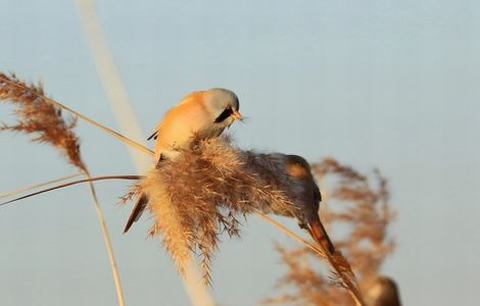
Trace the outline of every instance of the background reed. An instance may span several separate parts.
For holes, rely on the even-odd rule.
[[[10,131],[30,135],[33,142],[49,144],[58,150],[63,157],[72,165],[78,169],[85,177],[90,178],[90,173],[86,165],[81,158],[80,146],[80,142],[74,131],[77,121],[77,117],[70,117],[66,119],[62,116],[62,109],[51,103],[51,99],[46,97],[43,89],[42,84],[28,84],[20,80],[13,74],[10,76],[0,72],[0,102],[7,103],[11,103],[14,107],[14,112],[16,116],[16,123],[12,124],[2,123],[0,131]],[[125,305],[120,277],[107,226],[93,183],[89,181],[89,189],[97,215],[112,272],[118,303],[121,306]]]
[[[130,102],[127,91],[124,85],[118,68],[115,64],[114,59],[109,47],[96,10],[95,3],[93,0],[76,0],[75,3],[82,27],[83,27],[86,40],[90,48],[100,80],[107,98],[106,100],[110,105],[116,120],[121,130],[125,135],[129,135],[135,139],[145,139],[133,107]],[[184,267],[185,271],[184,277],[182,280],[184,287],[192,305],[199,306],[214,306],[214,300],[210,293],[202,281],[198,269],[192,261]],[[149,157],[142,153],[134,146],[127,147],[130,156],[138,172],[145,172],[149,164]]]

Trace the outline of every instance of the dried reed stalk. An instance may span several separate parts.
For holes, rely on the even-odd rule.
[[[143,139],[143,134],[133,108],[129,100],[127,92],[118,69],[115,63],[100,23],[93,0],[76,0],[75,2],[85,34],[86,39],[91,49],[96,68],[105,92],[116,119],[123,133],[133,136],[136,139]],[[206,287],[201,281],[201,277],[197,268],[192,263],[186,267],[186,276],[182,281],[192,304],[198,306],[214,306],[214,301]],[[149,160],[143,155],[133,148],[129,148],[129,153],[139,173],[145,172]]]
[[[80,142],[73,130],[76,124],[76,118],[72,117],[66,120],[62,116],[62,112],[56,102],[46,97],[41,84],[28,84],[18,79],[13,75],[9,76],[0,72],[0,102],[11,102],[15,108],[15,113],[18,121],[12,125],[2,124],[0,131],[10,131],[24,133],[32,136],[32,141],[36,142],[49,144],[59,150],[69,163],[79,169],[87,178],[91,178],[89,171],[87,167],[81,158],[80,149]],[[107,227],[103,213],[99,203],[93,183],[89,182],[90,191],[101,228],[102,234],[107,251],[115,285],[118,302],[120,306],[124,306],[124,301],[120,278]]]
[[[144,153],[153,155],[155,153],[146,147],[119,133],[82,114],[63,104],[48,97],[43,95],[43,91],[40,87],[33,84],[28,85],[16,79],[15,74],[10,77],[0,71],[0,78],[1,86],[10,92],[14,94],[24,95],[34,99],[37,98],[53,106],[57,111],[64,110],[96,127],[131,147]]]
[[[4,202],[0,202],[0,206],[2,206],[25,199],[56,190],[72,186],[79,184],[87,183],[88,184],[92,183],[96,181],[117,180],[138,180],[144,177],[137,175],[106,175],[104,176],[94,176],[96,177],[89,176],[83,179],[70,181],[33,192],[25,194],[21,196],[18,196],[14,198]],[[54,181],[62,182],[67,180],[64,178],[60,178]],[[10,194],[17,194],[16,192],[14,193],[7,193]],[[29,189],[25,188],[21,190]],[[82,173],[81,175],[85,177]]]
[[[83,176],[83,174],[79,173],[71,175],[70,175],[59,178],[45,182],[37,184],[35,184],[27,186],[8,192],[0,193],[0,200],[6,198],[12,197],[26,192],[34,190],[51,185],[57,183],[66,181],[70,180],[74,178],[78,178],[79,176]]]
[[[394,241],[387,237],[387,228],[394,216],[390,208],[387,181],[375,170],[374,184],[365,176],[350,167],[342,165],[333,159],[329,158],[318,164],[314,164],[312,168],[320,181],[327,183],[332,186],[327,193],[329,204],[323,219],[328,223],[342,224],[350,230],[345,237],[335,237],[334,242],[336,248],[342,251],[355,272],[357,276],[360,291],[369,298],[368,305],[372,304],[369,289],[380,277],[380,268],[386,256],[392,252],[394,247]],[[293,288],[294,291],[267,300],[266,304],[287,305],[352,305],[352,301],[345,291],[338,288],[345,286],[336,272],[333,279],[325,275],[324,271],[315,269],[318,261],[316,256],[312,256],[312,252],[305,248],[289,250],[277,246],[283,262],[288,266],[288,273],[276,284],[280,288]]]
[[[316,245],[304,239],[298,235],[290,231],[290,230],[280,223],[271,218],[267,215],[262,212],[257,210],[255,214],[265,221],[271,224],[276,227],[283,233],[295,240],[301,244],[302,244],[308,249],[309,249],[314,252],[319,256],[325,258],[327,253]]]

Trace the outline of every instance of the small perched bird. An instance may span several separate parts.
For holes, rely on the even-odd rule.
[[[194,137],[198,139],[217,137],[236,120],[241,120],[242,116],[239,112],[239,101],[237,96],[230,90],[218,88],[214,88],[204,91],[197,91],[188,95],[183,99],[174,107],[167,111],[154,132],[147,140],[156,139],[154,152],[155,151],[157,162],[163,158],[173,158],[180,153],[177,149],[183,149],[188,147],[191,143]]]
[[[335,253],[335,248],[318,216],[319,205],[322,199],[320,191],[312,174],[310,166],[306,160],[302,157],[297,155],[290,155],[279,153],[274,153],[270,154],[248,154],[247,161],[247,167],[251,167],[258,176],[270,184],[276,185],[280,189],[285,191],[293,203],[293,207],[279,206],[272,205],[264,207],[264,211],[297,219],[300,227],[307,230],[315,241],[331,254]]]
[[[365,296],[366,302],[368,302],[368,305],[375,306],[401,306],[400,296],[399,292],[398,287],[394,280],[388,277],[380,276],[371,281],[364,294]]]
[[[220,88],[214,88],[203,91],[196,91],[191,93],[184,98],[175,106],[166,112],[153,134],[149,136],[147,140],[153,139],[156,140],[154,152],[155,152],[156,167],[161,167],[161,161],[165,159],[175,159],[180,153],[180,149],[185,149],[189,147],[194,139],[203,139],[217,137],[227,128],[231,126],[236,120],[242,120],[242,116],[239,112],[239,100],[235,93],[229,90]],[[147,195],[143,194],[137,199],[124,229],[125,234],[130,228],[140,217],[146,208],[148,201]]]

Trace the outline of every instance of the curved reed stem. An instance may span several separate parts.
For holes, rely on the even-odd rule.
[[[90,177],[80,180],[72,181],[58,185],[57,185],[44,189],[15,198],[5,202],[1,202],[0,205],[1,206],[21,200],[38,195],[48,192],[71,186],[83,183],[91,183],[95,181],[112,180],[116,179],[133,180],[138,180],[142,178],[142,176],[134,175],[109,175],[105,176]],[[60,179],[56,181],[61,181],[64,179]]]
[[[290,237],[294,240],[302,244],[303,244],[311,250],[313,251],[321,257],[326,258],[326,255],[324,251],[319,248],[315,245],[309,242],[293,232],[286,227],[280,223],[271,218],[262,212],[257,210],[255,213],[260,218],[276,227],[278,229],[285,234]]]
[[[129,100],[118,70],[115,64],[107,43],[95,9],[93,0],[75,0],[77,7],[86,36],[88,42],[91,48],[93,57],[105,92],[110,103],[116,119],[123,132],[133,135],[140,140],[142,132]],[[182,281],[192,304],[198,306],[212,306],[215,304],[211,295],[201,280],[200,273],[192,262],[186,269],[186,278]],[[136,154],[133,150],[129,150],[133,161],[139,171],[144,171],[148,162],[145,162],[145,158]],[[120,138],[117,134],[115,137],[122,140],[133,148],[148,154],[153,152],[143,146],[124,137]]]
[[[1,193],[0,194],[0,199],[11,197],[33,190],[43,187],[48,186],[55,183],[61,182],[75,178],[81,176],[83,176],[83,174],[79,173],[71,175],[67,176],[66,176],[52,180],[43,183],[26,186],[12,191]]]
[[[99,202],[95,188],[93,182],[89,180],[89,188],[92,199],[93,199],[94,207],[96,211],[101,230],[104,243],[106,248],[114,282],[116,291],[117,298],[119,306],[125,306],[125,302],[118,267],[114,253],[113,248],[108,230],[106,223],[104,214]],[[89,172],[85,171],[85,175],[88,180],[92,178]]]
[[[16,87],[19,89],[27,91],[31,94],[42,98],[44,101],[64,110],[65,110],[89,123],[102,130],[108,134],[118,139],[124,143],[144,153],[154,154],[154,152],[146,147],[131,139],[111,129],[88,117],[59,102],[57,101],[42,95],[40,95],[32,90],[17,83],[8,79],[2,79],[2,82],[7,83],[11,86]]]
[[[17,123],[13,125],[1,124],[0,131],[14,131],[32,135],[32,141],[48,143],[60,151],[66,157],[67,161],[77,168],[88,178],[90,175],[86,165],[81,159],[79,138],[75,135],[73,130],[76,120],[67,121],[62,117],[62,113],[60,109],[64,109],[92,123],[96,123],[94,121],[45,96],[43,89],[41,85],[27,84],[18,79],[13,75],[9,76],[0,72],[0,101],[5,102],[9,101],[16,107],[15,112],[17,116]],[[117,265],[115,259],[104,216],[99,203],[93,184],[90,182],[90,190],[101,228],[111,267],[118,299],[120,306],[124,306],[124,300]],[[119,134],[109,129],[103,128],[104,130],[109,131],[111,135]]]

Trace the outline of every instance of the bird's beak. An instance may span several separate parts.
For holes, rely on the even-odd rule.
[[[234,110],[231,116],[235,119],[233,120],[239,120],[241,121],[243,117],[242,117],[241,113],[236,110]]]

